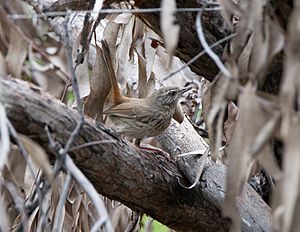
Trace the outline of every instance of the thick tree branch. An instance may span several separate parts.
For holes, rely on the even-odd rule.
[[[74,146],[78,146],[87,142],[103,140],[112,140],[116,142],[109,144],[101,144],[73,150],[70,154],[76,164],[92,182],[98,191],[105,196],[123,203],[136,211],[145,213],[178,231],[224,231],[228,231],[228,222],[221,217],[220,205],[224,197],[225,176],[224,167],[211,163],[207,164],[201,182],[193,190],[187,190],[178,185],[178,179],[183,183],[187,183],[177,166],[175,162],[157,156],[144,154],[110,130],[101,125],[97,126],[87,119]],[[55,140],[63,145],[75,127],[80,117],[78,113],[68,108],[50,96],[42,92],[39,88],[21,81],[13,80],[0,80],[0,100],[6,107],[8,117],[19,132],[29,136],[41,144],[49,153],[52,158],[47,136],[43,127],[47,124]],[[242,195],[237,201],[243,218],[243,231],[271,231],[271,219],[270,210],[252,188],[246,185]],[[172,141],[166,134],[165,143],[178,144],[178,141]],[[186,164],[193,165],[189,161],[185,160]],[[185,165],[180,165],[182,171]],[[179,126],[174,128],[179,131]]]
[[[185,12],[183,13],[178,13],[177,18],[178,22],[181,27],[180,32],[180,36],[176,56],[186,62],[190,60],[203,50],[203,49],[198,39],[195,27],[195,21],[197,13],[189,13]],[[203,29],[207,40],[210,45],[227,36],[226,26],[220,13],[220,11],[211,11],[203,13]],[[192,70],[199,75],[203,76],[211,82],[219,71],[214,62],[210,59],[208,55],[203,55],[189,66]],[[76,0],[58,1],[53,1],[53,5],[47,6],[46,2],[41,0],[40,4],[44,5],[44,12],[53,11],[60,11],[68,9],[79,10],[87,10],[86,2]],[[160,35],[160,12],[155,13],[139,14],[139,15],[151,28],[153,30]],[[139,0],[134,3],[141,8],[159,8],[162,1],[151,0],[143,1],[145,0]],[[177,0],[176,3],[178,8],[200,8],[204,5],[196,1]],[[220,56],[221,56],[225,43],[215,46],[214,51]],[[109,0],[105,2],[106,6],[113,2],[121,2],[119,1],[113,1]]]

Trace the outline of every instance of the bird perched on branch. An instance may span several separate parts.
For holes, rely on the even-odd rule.
[[[175,111],[176,106],[182,94],[192,88],[190,87],[185,88],[173,87],[166,87],[159,89],[146,98],[129,98],[122,95],[117,83],[111,59],[110,51],[106,41],[102,41],[102,47],[104,59],[108,69],[111,82],[111,95],[110,99],[112,103],[112,106],[104,111],[104,114],[108,115],[109,120],[116,131],[129,137],[137,139],[139,145],[140,140],[147,137],[152,137],[158,135],[168,128]]]

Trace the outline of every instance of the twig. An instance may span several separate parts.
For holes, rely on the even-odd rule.
[[[95,141],[87,142],[87,143],[76,146],[69,149],[69,151],[73,151],[84,148],[91,146],[102,144],[112,143],[116,143],[116,141],[114,140],[102,140],[100,141]]]
[[[44,204],[45,200],[47,203],[47,199],[48,198],[44,197],[40,200],[39,205],[39,222],[38,220],[36,231],[43,231],[45,228],[43,228],[43,226],[45,227],[46,225],[46,221],[49,209],[50,209],[50,205],[48,204]]]
[[[189,66],[202,56],[208,52],[205,50],[203,50],[195,56],[181,67],[177,70],[171,73],[162,80],[165,81],[171,77],[178,73]],[[215,47],[232,38],[236,36],[236,33],[233,33],[219,40],[211,45],[210,48],[211,49]]]
[[[209,149],[206,149],[206,150],[199,160],[200,164],[200,165],[197,171],[196,177],[192,185],[188,186],[188,187],[182,184],[179,179],[177,179],[179,184],[184,188],[187,189],[191,189],[195,187],[198,183],[202,175],[204,168],[204,166],[207,160],[209,152]]]
[[[28,231],[28,218],[25,209],[24,204],[24,200],[21,196],[20,192],[18,190],[20,189],[10,182],[6,182],[5,185],[6,188],[10,195],[12,200],[13,200],[15,206],[14,206],[19,213],[21,218],[21,222],[20,227],[17,231]],[[3,207],[2,205],[1,207]]]
[[[202,155],[200,156],[204,155],[207,149],[202,149],[204,150],[197,150],[185,153],[180,154],[175,157],[178,157],[192,156],[194,155]]]
[[[70,75],[71,75],[72,85],[73,90],[77,104],[77,110],[80,116],[80,118],[77,124],[75,129],[74,129],[65,145],[65,147],[58,153],[62,156],[66,155],[68,152],[71,146],[75,140],[77,138],[84,123],[84,116],[82,108],[82,103],[80,97],[78,85],[77,80],[75,73],[75,69],[73,68],[72,53],[72,48],[70,44],[70,41],[68,27],[69,19],[69,15],[68,13],[64,22],[65,34],[65,39],[64,37],[65,42],[65,46],[67,51],[67,62]]]
[[[7,16],[11,19],[24,19],[39,18],[47,16],[48,17],[68,16],[71,13],[82,13],[87,14],[85,13],[98,14],[102,14],[123,13],[150,13],[161,12],[161,8],[155,8],[139,9],[135,8],[137,9],[102,9],[98,11],[90,10],[85,10],[79,11],[81,10],[75,11],[59,11],[47,12],[40,14],[24,15],[26,14],[17,14],[9,15]],[[211,8],[178,8],[177,7],[176,12],[199,12],[199,10],[206,11],[219,11],[223,9],[220,7],[213,7]]]
[[[91,200],[92,200],[99,216],[102,223],[96,223],[91,230],[92,231],[96,231],[99,227],[105,223],[105,227],[107,232],[114,232],[113,227],[108,217],[108,214],[102,199],[100,198],[98,193],[94,187],[91,183],[84,175],[80,170],[73,162],[71,158],[67,155],[66,154],[65,161],[65,166],[66,170],[68,170],[73,177],[81,186],[86,192]]]
[[[201,17],[203,10],[202,10],[197,14],[196,23],[196,30],[200,41],[204,49],[208,55],[209,55],[226,77],[231,77],[231,75],[229,71],[224,65],[220,59],[211,49],[207,43],[204,35],[201,23]]]
[[[67,175],[60,198],[55,212],[55,215],[53,227],[53,231],[62,231],[63,225],[63,214],[64,206],[69,190],[69,188],[72,178],[69,172],[68,171]]]

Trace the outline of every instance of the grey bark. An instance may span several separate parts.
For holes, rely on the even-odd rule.
[[[174,160],[170,160],[162,156],[157,156],[143,153],[134,146],[101,124],[96,125],[88,118],[74,146],[92,141],[105,140],[113,140],[114,143],[98,145],[69,152],[75,163],[92,182],[99,192],[111,199],[119,201],[135,211],[145,213],[177,231],[228,231],[229,222],[221,216],[220,205],[224,198],[225,184],[225,167],[208,161],[205,167],[205,171],[199,184],[193,189],[187,190],[179,185],[178,180],[187,186],[189,182],[182,173],[183,167],[179,168]],[[48,140],[43,126],[48,125],[53,137],[59,144],[63,145],[76,125],[79,115],[37,87],[22,81],[12,80],[0,80],[0,102],[5,106],[8,117],[18,131],[30,137],[42,145],[46,149],[51,159],[55,158],[49,146]],[[269,208],[250,186],[246,185],[241,196],[237,201],[243,220],[243,231],[271,231],[271,213]],[[191,126],[186,121],[181,125],[173,124],[169,130],[159,138],[170,150],[178,145],[183,153],[200,148],[200,137],[192,132]],[[197,169],[197,164],[193,162],[193,158],[187,158],[186,163],[186,169]],[[175,134],[174,138],[171,134]]]

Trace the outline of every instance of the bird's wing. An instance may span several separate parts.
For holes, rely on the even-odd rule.
[[[141,104],[144,102],[136,101],[131,101],[129,102],[125,102],[118,105],[112,107],[108,109],[103,112],[104,114],[116,116],[126,118],[130,118],[143,121],[143,118],[146,117],[145,111],[147,112],[151,112],[151,108],[150,107],[145,105],[146,104]]]

